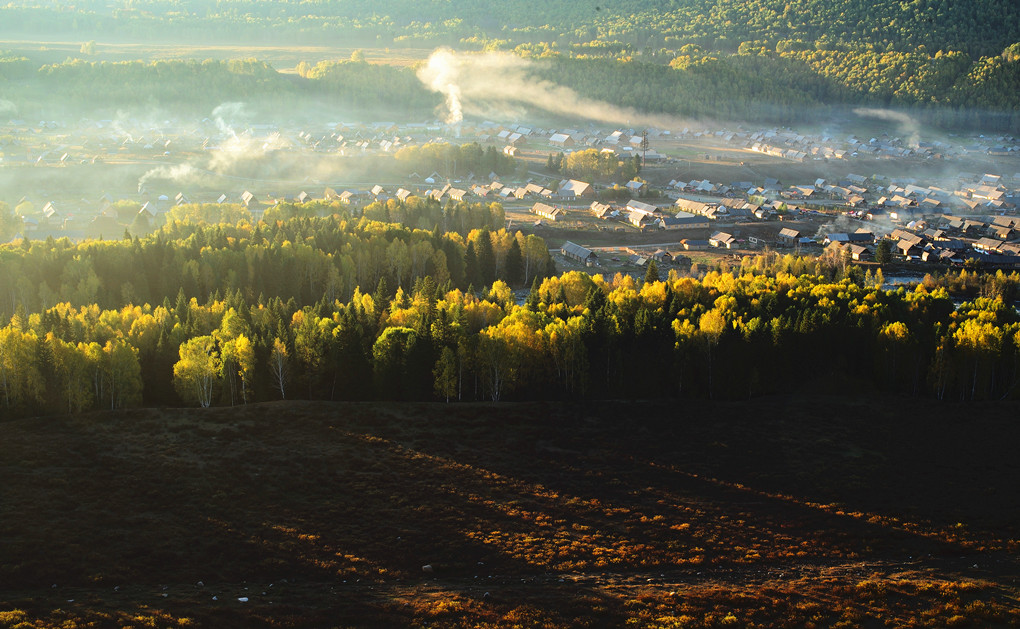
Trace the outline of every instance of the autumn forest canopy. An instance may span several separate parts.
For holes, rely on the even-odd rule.
[[[0,248],[0,312],[9,323],[0,330],[0,401],[6,413],[68,412],[139,405],[227,405],[278,399],[490,400],[655,397],[746,398],[772,392],[826,389],[849,379],[877,389],[956,400],[1015,397],[1020,376],[1020,320],[1012,304],[1020,276],[967,274],[932,279],[914,289],[881,290],[880,280],[837,257],[805,258],[764,256],[702,276],[660,275],[652,266],[642,282],[628,276],[605,277],[574,271],[558,274],[541,237],[505,231],[500,204],[439,203],[414,198],[369,204],[359,220],[335,203],[289,204],[270,210],[265,221],[253,222],[243,207],[209,205],[176,207],[167,225],[147,237],[76,244],[63,240],[17,241]],[[432,230],[406,227],[434,219]]]

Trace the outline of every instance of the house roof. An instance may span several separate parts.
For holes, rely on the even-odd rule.
[[[591,191],[591,185],[588,183],[570,179],[572,180],[564,180],[560,182],[557,194],[561,196],[567,196],[571,195],[576,196],[580,196]]]
[[[675,205],[680,208],[699,214],[706,214],[712,206],[705,203],[680,197],[676,200]]]
[[[582,259],[587,259],[591,257],[598,257],[593,251],[569,241],[566,241],[561,248],[561,253]]]
[[[630,200],[627,205],[627,208],[632,211],[648,215],[653,214],[658,208],[652,205],[635,200]]]
[[[532,213],[548,216],[555,216],[562,212],[560,209],[537,201],[533,206],[531,210]]]

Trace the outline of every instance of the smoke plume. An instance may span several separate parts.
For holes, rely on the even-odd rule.
[[[245,118],[245,105],[241,102],[230,102],[221,104],[214,109],[211,114],[216,125],[221,134],[228,137],[238,137],[232,125]],[[228,124],[227,120],[231,120]]]
[[[170,166],[162,166],[149,170],[139,180],[139,190],[151,179],[169,180],[180,184],[191,183],[203,175],[229,175],[243,162],[251,162],[256,161],[275,151],[285,148],[290,144],[278,133],[273,133],[265,137],[258,137],[243,128],[247,123],[244,103],[234,102],[222,104],[212,111],[212,120],[219,134],[217,147],[210,150],[209,157],[205,164],[186,163]]]
[[[4,99],[0,99],[0,115],[17,114],[17,106],[12,102],[8,100]]]
[[[461,89],[459,84],[461,68],[457,55],[451,49],[437,49],[430,57],[425,65],[417,73],[418,78],[431,89],[445,95],[448,114],[445,121],[449,124],[457,124],[463,120],[463,113],[461,103]]]
[[[856,115],[897,123],[899,126],[899,133],[904,136],[909,145],[915,147],[918,145],[920,138],[920,127],[917,121],[910,116],[902,112],[892,110],[877,108],[857,108],[853,110]]]
[[[170,166],[163,166],[152,169],[144,174],[139,180],[138,184],[139,190],[142,190],[146,183],[151,179],[164,179],[173,181],[179,183],[185,183],[201,174],[201,171],[190,164],[186,163]]]
[[[510,54],[493,52],[478,54],[459,53],[442,48],[435,51],[418,72],[418,77],[427,87],[445,96],[448,113],[445,120],[452,125],[462,121],[465,112],[482,116],[495,114],[518,115],[523,107],[538,109],[554,114],[567,115],[601,122],[670,128],[678,128],[690,123],[672,117],[647,115],[630,108],[624,108],[580,96],[573,89],[536,77],[535,72],[540,63]]]

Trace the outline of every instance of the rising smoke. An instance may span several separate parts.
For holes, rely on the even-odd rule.
[[[917,147],[920,140],[920,125],[915,119],[905,113],[888,109],[876,108],[857,108],[852,111],[859,116],[877,119],[897,123],[899,126],[899,133],[904,136],[909,146]]]
[[[4,99],[0,99],[0,115],[4,115],[17,114],[17,106],[12,102],[8,100]]]
[[[152,169],[147,172],[139,179],[138,184],[139,191],[143,190],[147,182],[152,179],[161,179],[173,181],[179,183],[183,183],[191,181],[198,177],[203,172],[188,163],[183,163],[178,165],[168,166],[162,166]]]
[[[673,117],[648,115],[629,108],[623,108],[581,96],[571,89],[537,77],[535,73],[540,63],[510,54],[493,52],[478,54],[460,53],[442,47],[436,50],[418,72],[418,77],[427,87],[445,96],[447,112],[446,123],[458,124],[466,113],[482,116],[497,114],[514,116],[519,114],[521,105],[555,114],[577,117],[600,122],[669,128],[679,128],[691,123]]]
[[[210,157],[205,164],[183,163],[171,166],[162,166],[149,170],[138,180],[139,191],[152,179],[168,180],[181,184],[193,183],[202,176],[228,174],[242,161],[257,160],[272,152],[285,148],[288,144],[279,133],[273,133],[265,137],[258,137],[245,130],[248,124],[245,103],[232,102],[219,105],[212,112],[211,119],[218,132],[218,146],[210,152]]]

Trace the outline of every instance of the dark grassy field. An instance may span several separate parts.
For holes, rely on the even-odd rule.
[[[477,405],[281,403],[215,410],[144,410],[0,422],[0,627],[288,627],[449,626],[477,627],[640,626],[658,627],[1009,626],[1019,625],[1020,459],[1016,456],[1017,404],[956,406],[909,399],[847,397],[774,397],[744,403],[666,402]]]

